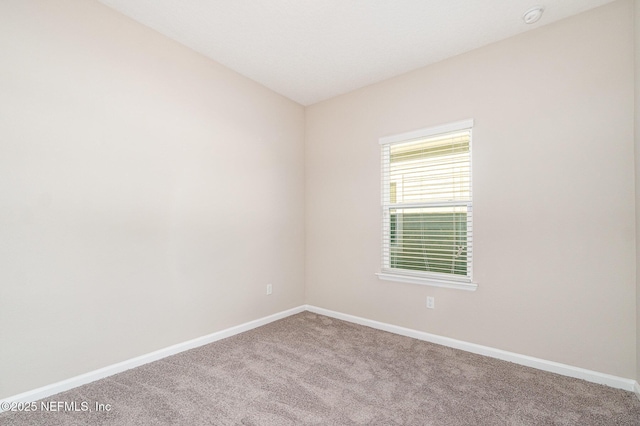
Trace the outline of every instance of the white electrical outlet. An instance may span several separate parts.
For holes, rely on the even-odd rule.
[[[271,295],[272,293],[272,285],[270,284],[267,285],[266,293],[267,295]]]
[[[430,297],[427,297],[426,307],[430,309],[434,309],[435,307],[435,301],[434,297],[428,296]]]

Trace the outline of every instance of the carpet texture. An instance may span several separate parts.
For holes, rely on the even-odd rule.
[[[640,425],[640,402],[633,393],[562,376],[389,333],[307,312],[303,312],[242,334],[151,363],[39,401],[36,412],[7,412],[0,414],[0,424],[8,425],[367,425]],[[45,412],[40,409],[43,402],[63,409],[57,412]],[[110,404],[110,411],[95,411],[95,403]],[[63,402],[75,405],[76,411],[64,409]]]

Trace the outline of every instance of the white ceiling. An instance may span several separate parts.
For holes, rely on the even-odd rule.
[[[607,3],[613,0],[288,0],[98,0],[106,5],[303,105],[308,105],[412,70]],[[527,25],[520,18],[525,11],[538,4],[546,8],[542,18],[537,24]]]

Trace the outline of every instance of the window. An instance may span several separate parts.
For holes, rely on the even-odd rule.
[[[380,139],[382,150],[382,270],[378,275],[381,279],[474,290],[477,286],[472,281],[472,202],[471,159],[472,119],[460,122]]]

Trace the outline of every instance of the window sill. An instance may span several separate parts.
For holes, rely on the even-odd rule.
[[[399,282],[433,286],[435,287],[450,288],[471,291],[475,291],[478,287],[477,283],[445,280],[440,280],[432,278],[412,276],[387,273],[376,273],[379,279],[384,280]]]

